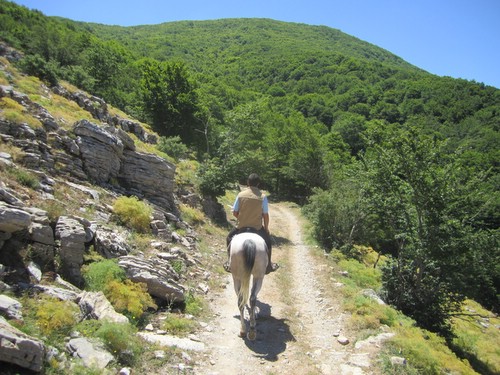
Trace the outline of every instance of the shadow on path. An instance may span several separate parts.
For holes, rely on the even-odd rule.
[[[257,339],[253,341],[248,340],[245,336],[244,340],[247,347],[254,352],[256,357],[272,362],[277,361],[278,355],[286,350],[287,343],[296,341],[287,323],[287,319],[279,319],[271,316],[271,305],[257,301],[258,314],[257,323]],[[239,320],[239,314],[234,317]]]

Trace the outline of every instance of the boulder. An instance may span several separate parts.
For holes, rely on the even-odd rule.
[[[0,317],[0,361],[17,365],[35,372],[41,372],[43,367],[43,361],[46,349],[42,342],[25,334],[9,324],[4,318]]]
[[[62,301],[67,301],[76,302],[79,296],[79,293],[75,291],[63,288],[53,286],[38,284],[32,287],[34,291],[38,291]]]
[[[174,185],[175,165],[160,157],[153,154],[140,153],[135,151],[124,150],[121,167],[118,178],[122,186],[126,188],[132,189],[153,203],[171,212],[177,212],[177,207],[174,200]]]
[[[118,265],[124,269],[128,278],[135,282],[142,282],[146,284],[148,289],[149,294],[162,300],[170,302],[183,302],[185,299],[185,294],[186,288],[177,281],[179,277],[175,271],[167,261],[157,258],[146,259],[133,256],[125,256],[119,258]]]
[[[83,257],[85,250],[85,243],[87,238],[87,234],[84,226],[77,219],[65,216],[61,216],[58,220],[55,231],[56,237],[60,242],[59,254],[61,261],[62,273],[65,279],[78,286],[83,285],[83,280],[80,269],[83,263]]]
[[[105,183],[117,176],[120,170],[122,156],[124,147],[122,141],[116,136],[110,133],[97,125],[86,120],[81,120],[75,124],[73,131],[78,137],[77,141],[83,162],[83,169],[87,174],[89,179],[99,183]]]
[[[81,311],[87,319],[106,320],[115,323],[127,323],[129,322],[128,318],[121,314],[117,313],[102,292],[87,292],[85,291],[80,294],[77,300]]]
[[[0,201],[0,231],[4,232],[11,233],[23,230],[28,229],[31,224],[31,215],[27,212],[18,208],[9,205],[5,203]]]
[[[111,354],[103,348],[101,343],[96,342],[92,342],[86,338],[74,338],[69,341],[66,345],[66,349],[71,356],[81,358],[81,359],[85,367],[96,367],[101,370],[105,368],[114,358],[112,354]]]
[[[14,299],[6,295],[1,294],[0,297],[0,314],[7,317],[9,319],[13,319],[22,320],[22,313],[21,311],[22,307],[21,303]]]
[[[125,233],[119,233],[115,231],[109,229],[103,228],[99,228],[95,233],[95,250],[107,259],[112,258],[117,258],[121,256],[125,256],[129,254],[132,250],[128,244]]]

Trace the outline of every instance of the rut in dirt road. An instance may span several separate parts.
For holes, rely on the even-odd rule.
[[[349,335],[344,330],[346,317],[342,312],[338,301],[331,292],[332,284],[339,288],[341,284],[331,280],[331,270],[310,253],[309,247],[304,244],[301,226],[298,219],[298,211],[294,205],[281,204],[270,204],[271,230],[275,243],[273,250],[273,261],[279,262],[282,266],[278,271],[265,276],[263,287],[258,297],[259,318],[257,322],[257,340],[251,341],[239,337],[239,314],[231,277],[229,273],[224,280],[225,287],[221,293],[213,296],[210,303],[214,312],[214,318],[199,337],[208,349],[201,363],[193,372],[197,374],[235,374],[239,375],[250,374],[336,374],[379,374],[372,366],[374,347],[339,343],[339,335]],[[324,285],[325,279],[330,281]]]

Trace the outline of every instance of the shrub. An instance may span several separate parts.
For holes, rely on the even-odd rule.
[[[192,332],[195,327],[196,323],[192,320],[186,318],[175,314],[168,314],[167,318],[164,322],[162,328],[170,333],[174,335],[179,335],[181,336]]]
[[[177,161],[188,156],[189,149],[186,145],[181,142],[181,138],[178,136],[168,137],[160,136],[157,147],[161,151],[172,157]]]
[[[191,225],[202,224],[204,221],[204,215],[201,211],[187,205],[181,203],[180,207],[181,215],[182,219]]]
[[[27,171],[20,169],[14,168],[10,168],[9,172],[17,181],[17,182],[26,187],[30,188],[34,190],[38,189],[40,187],[40,183],[37,177],[31,173]]]
[[[88,289],[95,291],[104,291],[106,288],[108,283],[112,281],[122,281],[126,279],[125,271],[113,260],[107,259],[101,261],[92,263],[82,268],[82,271],[85,283]]]
[[[122,197],[117,198],[113,206],[113,210],[121,223],[134,230],[141,233],[146,233],[150,232],[150,217],[152,213],[152,208],[144,202],[138,200],[138,198],[133,196],[129,197],[122,196]]]
[[[137,321],[148,308],[155,308],[157,307],[149,293],[147,291],[147,287],[145,283],[135,283],[126,279],[124,283],[117,280],[113,280],[108,282],[105,288],[104,293],[110,302],[118,312],[123,313],[131,319]]]
[[[196,296],[191,292],[188,292],[185,298],[185,313],[197,316],[203,311],[203,303],[204,301],[200,298]]]
[[[59,68],[57,62],[53,60],[47,62],[44,58],[37,54],[35,55],[27,55],[20,63],[21,68],[26,74],[36,76],[50,85],[54,86],[58,84],[57,72]]]
[[[136,335],[134,327],[126,323],[118,323],[104,322],[101,326],[94,334],[103,341],[109,351],[115,355],[120,363],[127,365],[133,365],[142,352],[142,344],[140,340]]]
[[[79,310],[76,305],[68,301],[60,301],[53,298],[43,298],[36,306],[36,312],[35,314],[38,326],[44,334],[60,333],[65,334],[75,325],[77,321],[76,317]]]

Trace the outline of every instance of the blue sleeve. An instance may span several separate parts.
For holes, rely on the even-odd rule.
[[[267,196],[264,196],[262,203],[262,208],[263,214],[267,214],[269,213],[268,202]]]
[[[238,212],[239,212],[239,201],[238,197],[237,197],[233,205],[233,211]]]

